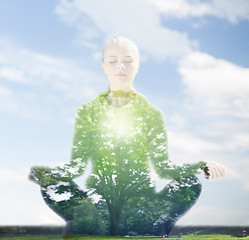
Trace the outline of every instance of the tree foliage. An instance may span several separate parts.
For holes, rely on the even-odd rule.
[[[79,205],[75,207],[74,212],[74,214],[72,224],[72,231],[76,234],[98,235],[105,235],[107,232],[107,223],[108,222],[103,219],[101,214],[98,210],[93,202],[88,198],[89,199],[85,199],[81,200]]]

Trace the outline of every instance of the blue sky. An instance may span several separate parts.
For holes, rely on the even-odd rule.
[[[249,56],[249,38],[247,33],[249,29],[249,2],[245,0],[124,0],[80,0],[6,1],[0,0],[0,117],[1,121],[0,138],[0,178],[1,190],[0,225],[27,224],[63,224],[63,221],[47,208],[40,195],[38,186],[27,180],[30,166],[39,165],[56,166],[69,160],[74,112],[81,103],[91,100],[95,95],[107,89],[107,80],[101,70],[101,60],[102,50],[106,42],[118,35],[130,38],[138,45],[141,55],[140,71],[135,80],[135,89],[146,96],[151,102],[161,108],[165,116],[169,138],[169,151],[172,161],[181,163],[201,161],[216,161],[226,166],[227,170],[226,178],[214,181],[207,181],[201,177],[203,192],[197,204],[180,220],[178,224],[225,225],[249,225],[249,162]],[[163,187],[163,182],[158,181],[158,188]],[[83,178],[76,180],[82,184]]]

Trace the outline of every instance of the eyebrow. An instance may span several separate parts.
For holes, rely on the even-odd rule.
[[[110,58],[119,58],[116,56],[107,56]],[[131,56],[126,56],[123,58],[134,58]]]

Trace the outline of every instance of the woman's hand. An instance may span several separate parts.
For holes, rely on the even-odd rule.
[[[34,182],[42,186],[46,186],[54,183],[51,182],[53,182],[51,176],[51,169],[47,167],[43,167],[37,166],[36,167],[32,167],[29,175],[29,179]]]
[[[202,170],[201,169],[201,173],[206,179],[210,180],[214,180],[225,176],[226,175],[226,171],[225,167],[221,164],[219,164],[215,162],[206,162],[206,166],[208,169],[208,175]]]

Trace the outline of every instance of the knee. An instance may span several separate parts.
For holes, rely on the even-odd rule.
[[[187,182],[188,187],[194,190],[199,197],[200,194],[202,189],[202,185],[200,180],[199,179],[196,175],[193,175],[189,176],[186,180],[186,184]]]
[[[191,187],[196,195],[196,199],[199,198],[200,195],[202,190],[202,186],[201,182],[197,176],[194,176],[192,182],[191,181],[192,185],[189,187]]]
[[[190,195],[192,197],[190,198],[197,199],[200,195],[202,190],[202,186],[201,182],[197,176],[193,175],[188,175],[190,176],[185,176],[180,178],[174,181],[177,181],[177,186],[179,187],[179,191],[183,191],[186,195]]]

